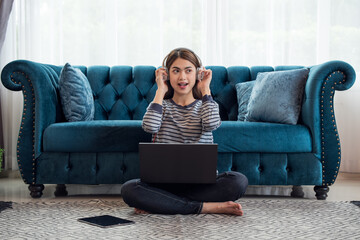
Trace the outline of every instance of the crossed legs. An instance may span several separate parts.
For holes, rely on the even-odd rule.
[[[146,212],[158,214],[189,214],[212,213],[219,213],[239,215],[243,214],[241,205],[234,202],[244,195],[248,184],[248,180],[243,174],[236,172],[226,172],[218,175],[217,180],[215,184],[151,184],[145,183],[138,179],[131,180],[125,183],[122,187],[121,193],[124,201],[131,207],[135,208],[137,213],[141,213]]]

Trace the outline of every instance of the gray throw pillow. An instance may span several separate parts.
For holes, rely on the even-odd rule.
[[[94,101],[91,87],[87,78],[79,69],[73,67],[67,62],[60,73],[59,86],[59,92],[63,110],[66,120],[71,122],[76,121],[89,121],[94,119],[94,111],[95,113]]]
[[[248,108],[248,112],[245,117],[245,121],[253,121],[272,122],[288,124],[297,124],[301,109],[301,105],[303,97],[304,88],[309,74],[309,69],[305,68],[293,70],[261,73],[258,74],[249,100]]]
[[[250,97],[255,81],[247,81],[249,82],[244,82],[236,84],[235,86],[237,94],[238,108],[238,121],[244,121],[245,119],[245,115],[247,114],[248,106],[249,101]]]

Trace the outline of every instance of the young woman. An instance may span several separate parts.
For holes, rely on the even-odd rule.
[[[213,143],[212,131],[219,127],[221,123],[218,105],[211,97],[210,84],[212,77],[212,71],[203,68],[198,70],[202,65],[198,56],[191,50],[184,48],[179,48],[170,52],[163,61],[163,67],[156,70],[157,91],[153,100],[144,116],[142,126],[145,131],[153,134],[154,141],[160,143]],[[241,204],[234,202],[244,195],[249,181],[243,174],[236,172],[226,172],[218,175],[215,184],[151,184],[143,182],[139,179],[130,180],[123,185],[121,192],[123,199],[130,207],[134,207],[136,213],[174,214],[224,213],[223,214],[243,215]]]

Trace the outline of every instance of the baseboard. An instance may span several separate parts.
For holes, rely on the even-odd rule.
[[[0,178],[21,178],[20,173],[18,170],[4,170],[0,172]]]
[[[360,173],[355,173],[343,172],[339,172],[339,174],[337,178],[338,179],[343,180],[347,179],[345,180],[360,180]]]

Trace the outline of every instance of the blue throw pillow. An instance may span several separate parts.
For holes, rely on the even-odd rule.
[[[95,113],[94,101],[91,87],[87,78],[79,69],[73,67],[67,62],[60,73],[59,90],[62,107],[66,120],[71,122],[76,121],[89,121],[94,119],[94,111]]]
[[[309,69],[305,68],[285,71],[258,73],[249,101],[248,108],[248,112],[245,117],[245,121],[253,121],[272,122],[288,124],[297,124],[301,109],[301,105],[305,86],[309,73]]]
[[[235,86],[237,94],[238,108],[238,121],[244,121],[245,119],[245,115],[247,114],[248,106],[249,101],[250,97],[255,81],[247,81],[249,82],[244,82],[236,84]]]

